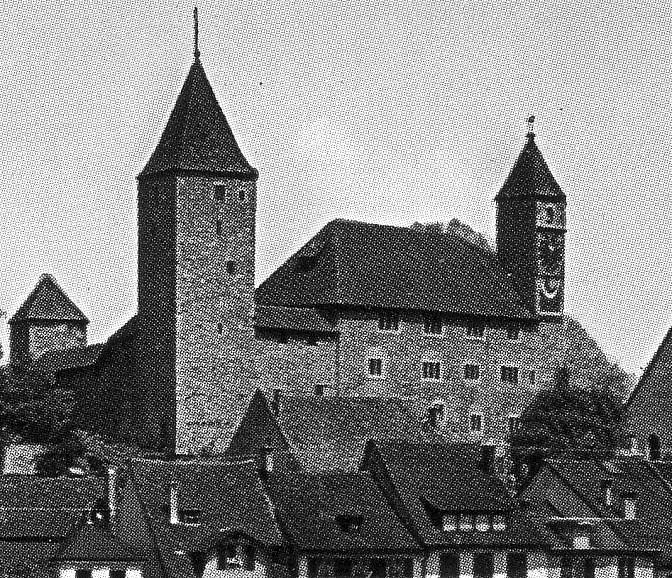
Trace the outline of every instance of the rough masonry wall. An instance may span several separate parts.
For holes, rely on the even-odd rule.
[[[135,378],[133,382],[134,396],[138,404],[135,409],[137,434],[143,445],[150,448],[158,448],[164,445],[172,445],[174,437],[175,347],[176,302],[175,217],[176,177],[167,176],[139,181],[138,193],[138,324]]]
[[[179,178],[177,191],[176,290],[176,449],[178,453],[218,452],[224,450],[256,386],[257,370],[255,366],[253,316],[256,186],[253,181],[189,176]]]
[[[562,362],[564,346],[564,329],[562,323],[542,322],[535,326],[520,328],[519,339],[507,339],[507,323],[489,321],[483,340],[466,337],[466,320],[447,318],[441,336],[430,336],[423,333],[424,318],[420,314],[409,312],[402,314],[398,332],[378,331],[378,316],[377,312],[352,310],[342,315],[339,324],[341,337],[339,349],[340,369],[339,389],[343,395],[406,395],[430,401],[438,397],[445,402],[447,425],[457,439],[483,439],[502,440],[507,434],[509,413],[519,415],[539,388],[551,385]],[[441,380],[422,380],[422,361],[439,361],[441,365]],[[384,374],[382,378],[368,377],[367,360],[372,357],[383,358]],[[503,383],[501,379],[501,366],[518,367],[518,384]],[[483,433],[470,434],[469,417],[471,413],[483,413]],[[474,364],[480,367],[479,380],[464,379],[464,364]],[[534,382],[530,378],[530,370],[535,371]]]

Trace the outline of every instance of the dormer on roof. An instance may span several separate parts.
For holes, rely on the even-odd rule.
[[[23,303],[9,321],[10,329],[10,361],[15,364],[24,364],[36,358],[45,352],[86,346],[86,330],[89,320],[67,295],[50,274],[43,274],[34,288]]]

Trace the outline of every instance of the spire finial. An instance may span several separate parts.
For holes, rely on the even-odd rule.
[[[532,115],[528,117],[527,122],[528,131],[526,136],[533,139],[535,135],[534,132],[534,127],[535,117],[536,116]]]
[[[194,7],[193,17],[194,19],[194,57],[197,62],[200,58],[200,51],[198,45],[198,8]]]

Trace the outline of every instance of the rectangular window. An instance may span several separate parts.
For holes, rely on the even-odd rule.
[[[387,562],[383,559],[371,559],[369,566],[370,574],[370,578],[385,578],[387,571]]]
[[[441,335],[443,330],[443,326],[442,319],[441,315],[437,315],[425,315],[424,320],[424,325],[423,330],[425,334],[432,335]]]
[[[501,366],[501,381],[505,383],[518,384],[518,368],[510,366]]]
[[[509,434],[514,434],[519,429],[520,425],[520,417],[517,415],[509,415],[508,418],[508,430]]]
[[[402,569],[402,578],[413,578],[413,561],[410,557],[403,560]]]
[[[90,569],[77,569],[75,572],[75,578],[91,578],[92,576],[92,570]]]
[[[493,555],[490,553],[475,553],[473,561],[473,572],[474,578],[492,578],[494,573],[494,564]]]
[[[224,201],[228,200],[228,196],[227,189],[226,185],[220,184],[216,184],[214,187],[214,194],[215,200],[220,201]]]
[[[126,570],[120,569],[111,569],[109,573],[109,578],[125,578],[126,576]]]
[[[190,552],[189,556],[194,574],[197,578],[201,578],[204,572],[206,564],[206,556],[204,552],[197,552]]]
[[[527,557],[525,553],[519,552],[511,553],[507,554],[507,563],[506,572],[507,578],[527,578]]]
[[[595,561],[591,558],[586,558],[583,562],[583,578],[595,578]]]
[[[470,324],[466,326],[466,334],[467,338],[476,339],[483,339],[485,335],[485,325],[478,323],[473,323],[475,324]]]
[[[312,558],[308,560],[308,578],[317,578],[319,573],[322,562],[321,558]]]
[[[520,335],[520,330],[518,326],[516,325],[512,325],[507,327],[507,339],[512,340],[518,340]]]
[[[530,370],[529,373],[529,381],[530,385],[535,385],[536,383],[536,371],[534,370]]]
[[[457,530],[457,524],[458,518],[457,514],[443,514],[442,519],[442,531],[453,531]]]
[[[618,558],[618,578],[634,578],[635,574],[635,557],[627,557],[623,558]]]
[[[333,574],[334,578],[343,578],[350,577],[352,574],[353,565],[352,560],[348,559],[335,559],[333,563]]]
[[[218,570],[225,570],[231,568],[241,568],[243,564],[240,558],[237,547],[235,545],[229,544],[229,545],[221,545],[217,552],[217,566]]]
[[[441,366],[440,362],[430,361],[422,361],[422,379],[427,380],[441,380]]]
[[[439,567],[439,578],[459,578],[460,576],[459,567],[460,569],[459,560],[459,554],[443,554],[440,556]]]
[[[185,509],[180,511],[180,522],[187,524],[199,524],[202,518],[202,514],[201,510],[191,509]]]
[[[398,312],[394,311],[384,311],[379,314],[378,325],[379,331],[399,331],[399,316]]]
[[[472,413],[470,416],[470,428],[471,432],[479,433],[482,432],[482,414]]]
[[[573,570],[573,562],[572,558],[568,557],[562,557],[560,561],[560,578],[572,578]]]
[[[464,366],[464,379],[469,380],[476,380],[480,379],[480,366],[473,364],[468,364]]]
[[[383,373],[383,360],[380,358],[368,358],[368,375],[372,377],[382,377]]]
[[[245,570],[254,571],[256,566],[256,551],[253,545],[248,545],[245,547],[244,566]]]

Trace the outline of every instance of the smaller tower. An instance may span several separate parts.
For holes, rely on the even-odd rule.
[[[526,142],[507,179],[496,197],[497,209],[497,256],[503,268],[512,275],[522,297],[532,312],[541,317],[561,319],[564,311],[564,273],[565,267],[566,197],[550,171],[536,143],[532,125],[535,117],[530,117]]]
[[[47,351],[87,346],[87,327],[89,320],[69,298],[50,274],[43,274],[35,287],[10,320],[10,363],[20,365],[28,363]]]

